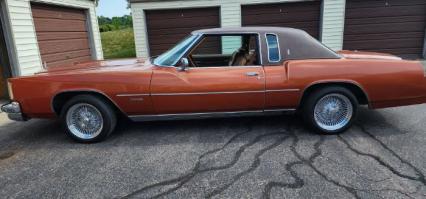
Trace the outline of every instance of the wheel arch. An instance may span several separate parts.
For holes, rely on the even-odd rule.
[[[104,93],[100,91],[94,90],[87,90],[81,89],[83,90],[73,90],[61,91],[57,93],[52,97],[51,102],[51,108],[54,114],[55,113],[58,117],[61,113],[61,110],[67,101],[76,96],[81,95],[90,95],[95,96],[100,98],[109,104],[114,110],[116,112],[123,115],[126,115],[121,109],[109,96]]]
[[[369,105],[370,107],[370,99],[367,92],[365,90],[359,83],[353,81],[341,80],[337,80],[335,81],[324,81],[316,82],[312,83],[305,88],[304,88],[302,92],[302,96],[300,100],[299,106],[303,105],[304,101],[311,93],[319,89],[332,86],[340,86],[345,88],[349,90],[354,94],[358,101],[360,105]]]

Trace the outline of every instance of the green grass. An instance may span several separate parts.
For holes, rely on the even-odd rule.
[[[105,60],[106,59],[112,59],[123,58],[136,57],[134,38],[134,34],[133,29],[129,28],[127,29],[105,32],[101,33],[101,38],[104,55]]]

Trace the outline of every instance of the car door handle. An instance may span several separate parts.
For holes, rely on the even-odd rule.
[[[257,72],[247,72],[246,75],[249,76],[259,76],[259,73]]]

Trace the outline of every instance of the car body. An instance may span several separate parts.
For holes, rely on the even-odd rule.
[[[2,110],[8,113],[11,119],[24,120],[31,118],[53,118],[63,115],[64,107],[70,100],[79,95],[93,96],[107,104],[115,112],[126,116],[135,121],[146,121],[159,120],[267,114],[301,110],[313,94],[327,87],[337,88],[336,93],[344,94],[350,92],[356,100],[348,96],[352,104],[350,120],[355,116],[357,104],[363,104],[372,109],[426,103],[426,83],[425,72],[426,64],[416,60],[403,60],[396,56],[381,53],[350,51],[334,52],[301,30],[289,28],[259,27],[246,27],[244,28],[224,28],[200,30],[192,32],[190,37],[181,42],[174,48],[155,59],[139,59],[100,61],[81,63],[71,66],[55,67],[31,76],[13,78],[8,80],[13,102],[4,106]],[[190,54],[207,37],[215,40],[220,37],[222,45],[228,37],[241,37],[242,46],[231,55],[215,54],[204,55]],[[247,57],[252,52],[256,64],[250,64],[230,66],[216,66],[228,62],[232,65],[239,58]],[[334,133],[344,131],[351,123],[347,121],[343,127],[331,130],[318,128],[322,132]],[[337,104],[328,104],[327,112],[340,110]],[[86,139],[79,137],[78,141],[92,141],[97,139]],[[313,112],[314,106],[305,111]],[[238,52],[243,52],[244,56],[239,57]],[[254,47],[249,53],[249,45]],[[197,67],[201,62],[204,67]],[[339,88],[346,90],[340,92]]]

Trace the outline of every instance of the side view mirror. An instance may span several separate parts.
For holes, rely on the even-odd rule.
[[[186,71],[189,65],[189,62],[187,58],[180,58],[182,59],[178,62],[178,66],[177,64],[178,71]]]

